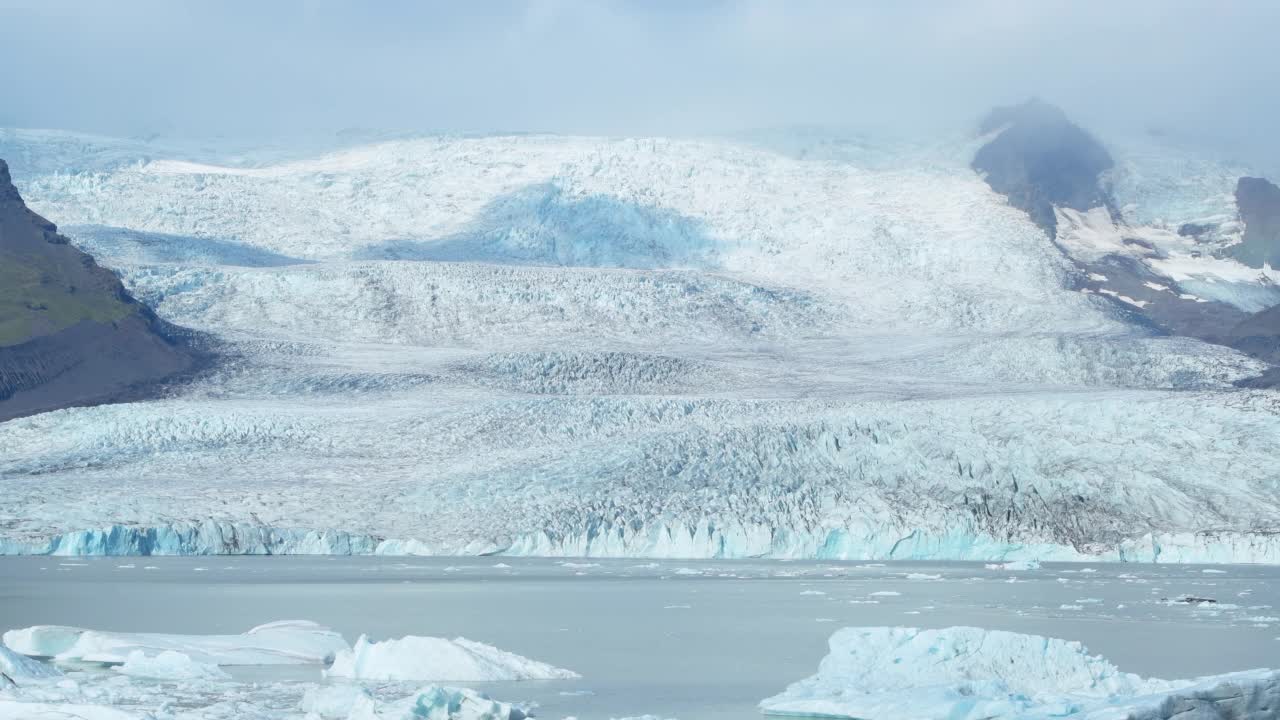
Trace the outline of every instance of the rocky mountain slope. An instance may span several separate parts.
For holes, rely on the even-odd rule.
[[[1238,349],[1273,364],[1280,342],[1280,317],[1273,310],[1280,302],[1280,276],[1273,267],[1280,265],[1280,189],[1262,178],[1240,177],[1234,190],[1236,217],[1223,221],[1149,225],[1127,220],[1110,187],[1109,173],[1116,164],[1100,142],[1070,121],[1062,110],[1035,99],[1021,105],[995,109],[982,123],[981,132],[995,135],[976,152],[972,165],[993,189],[1030,216],[1078,268],[1074,281],[1080,291],[1105,297],[1132,319],[1169,334],[1188,336]],[[1236,285],[1254,290],[1244,297],[1223,289]],[[1254,385],[1267,383],[1276,372],[1247,381]]]
[[[1241,242],[1231,248],[1231,256],[1251,267],[1260,268],[1264,266],[1280,267],[1280,187],[1264,178],[1242,177],[1237,183],[1235,197],[1244,231]]]
[[[198,356],[179,342],[175,332],[129,294],[114,273],[97,265],[91,256],[71,245],[53,224],[28,209],[12,183],[7,164],[0,159],[0,421],[55,409],[145,396],[157,383],[194,368]]]

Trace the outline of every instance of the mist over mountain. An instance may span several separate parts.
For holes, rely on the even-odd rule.
[[[962,3],[715,2],[695,3],[508,1],[440,7],[408,2],[322,5],[295,0],[266,4],[237,0],[209,4],[135,0],[106,5],[65,0],[9,0],[0,11],[0,63],[13,70],[0,79],[2,126],[59,128],[133,137],[293,138],[354,128],[424,132],[550,132],[588,134],[689,135],[800,125],[887,129],[925,135],[963,127],[992,107],[1041,96],[1065,109],[1076,121],[1102,135],[1148,132],[1280,159],[1274,136],[1260,119],[1280,114],[1280,101],[1261,79],[1276,72],[1272,31],[1280,22],[1280,7],[1262,0],[1218,4],[1140,0],[1113,4],[984,0]],[[45,53],[44,37],[59,37],[59,52]]]

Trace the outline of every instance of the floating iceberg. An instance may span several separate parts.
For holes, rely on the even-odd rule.
[[[16,683],[26,680],[48,678],[62,675],[56,668],[24,656],[0,644],[0,672]],[[1,681],[0,688],[5,684]]]
[[[455,681],[459,682],[570,679],[580,677],[576,673],[501,650],[495,647],[463,638],[449,640],[444,638],[409,636],[396,640],[371,642],[362,634],[352,649],[339,651],[327,676],[369,680],[426,681]]]
[[[186,654],[170,650],[161,651],[158,655],[147,655],[141,650],[133,650],[129,655],[125,663],[115,670],[128,676],[161,680],[190,681],[195,680],[230,680],[230,676],[215,664],[196,662]]]
[[[258,626],[241,635],[190,635],[104,632],[64,626],[36,626],[5,632],[3,642],[12,649],[28,656],[51,657],[60,662],[128,663],[136,650],[146,655],[158,655],[166,650],[181,653],[194,663],[222,665],[324,664],[349,647],[340,634],[309,621],[280,621]]]
[[[1259,720],[1276,718],[1280,700],[1280,671],[1257,670],[1182,681],[1148,679],[1121,671],[1100,656],[1090,656],[1079,642],[968,627],[925,630],[911,628],[873,627],[841,629],[830,638],[830,654],[821,662],[818,673],[761,702],[764,714],[876,720],[969,720],[1075,718],[1083,720],[1212,720]]]

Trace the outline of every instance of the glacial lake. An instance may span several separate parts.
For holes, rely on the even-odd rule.
[[[1047,563],[1036,571],[991,570],[980,563],[875,563],[484,558],[220,557],[0,557],[0,630],[54,623],[103,630],[178,633],[239,633],[272,620],[308,619],[330,626],[352,643],[362,632],[377,640],[407,635],[462,636],[575,671],[581,680],[470,684],[503,701],[537,702],[537,717],[594,720],[649,714],[683,720],[759,718],[756,703],[815,671],[835,628],[859,625],[972,626],[1077,639],[1131,673],[1177,678],[1280,665],[1280,569],[1270,567]],[[320,667],[229,668],[238,683],[322,683]],[[1217,603],[1191,604],[1175,600],[1185,595],[1215,599]]]

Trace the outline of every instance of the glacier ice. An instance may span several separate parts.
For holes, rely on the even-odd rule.
[[[0,645],[0,671],[12,681],[21,682],[59,677],[61,673],[55,667],[23,655],[4,645]]]
[[[768,715],[811,716],[868,720],[905,718],[948,720],[1014,718],[1029,720],[1068,717],[1095,720],[1168,720],[1215,720],[1226,717],[1253,720],[1273,719],[1280,696],[1280,671],[1256,670],[1182,681],[1147,679],[1121,671],[1100,656],[1090,656],[1079,643],[1052,638],[967,627],[927,630],[899,627],[844,628],[830,637],[830,652],[821,662],[818,673],[761,702],[761,710]]]
[[[576,673],[501,650],[493,646],[463,638],[450,639],[431,637],[413,636],[374,642],[362,634],[351,649],[339,651],[325,675],[332,677],[366,680],[409,681],[446,681],[465,682],[570,679],[580,677]]]
[[[322,152],[238,154],[44,131],[0,131],[0,146],[33,208],[56,220],[166,319],[208,333],[228,351],[224,366],[163,400],[55,412],[0,424],[1,553],[100,554],[459,554],[1021,560],[1280,562],[1274,519],[1280,511],[1270,460],[1280,453],[1280,414],[1274,393],[1232,388],[1263,368],[1237,352],[1187,339],[1157,337],[1117,316],[1110,304],[1070,289],[1071,263],[966,167],[965,149],[859,145],[851,155],[789,154],[730,140],[619,139],[541,136],[401,139]],[[1226,211],[1215,196],[1221,167],[1186,187],[1152,156],[1119,154],[1132,193],[1143,171],[1178,199],[1136,198],[1138,230],[1175,243],[1167,223]]]
[[[42,625],[6,631],[3,636],[4,645],[22,654],[35,657],[49,657],[58,662],[129,664],[137,651],[149,656],[135,663],[135,668],[165,661],[176,661],[175,653],[184,656],[182,663],[221,665],[323,664],[331,661],[338,652],[348,649],[348,645],[339,634],[309,621],[280,621],[259,626],[239,635],[187,635],[152,633],[130,633],[99,631],[71,627]],[[166,650],[173,654],[159,658]]]

